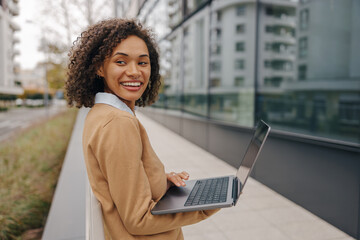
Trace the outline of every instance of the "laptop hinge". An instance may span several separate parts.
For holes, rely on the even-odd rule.
[[[233,188],[232,192],[233,204],[235,205],[236,202],[238,197],[238,191],[239,189],[238,180],[236,176],[233,180]]]

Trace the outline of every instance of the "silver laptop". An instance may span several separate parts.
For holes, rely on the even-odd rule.
[[[186,187],[171,187],[159,202],[155,206],[150,212],[155,215],[202,210],[230,207],[235,206],[249,176],[254,166],[260,152],[265,142],[270,131],[270,127],[265,122],[261,120],[257,126],[254,134],[243,158],[242,158],[240,166],[235,176],[228,176],[186,181]]]

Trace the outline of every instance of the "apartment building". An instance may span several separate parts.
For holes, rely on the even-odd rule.
[[[14,21],[14,17],[18,16],[19,14],[18,0],[1,0],[0,3],[0,94],[7,94],[14,95],[21,94],[23,91],[21,87],[21,84],[17,76],[17,72],[19,71],[19,65],[15,61],[16,56],[19,55],[19,51],[16,48],[17,43],[19,43],[19,39],[15,34],[20,30],[20,26]]]

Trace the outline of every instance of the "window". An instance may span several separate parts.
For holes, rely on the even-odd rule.
[[[193,12],[200,8],[202,4],[203,5],[206,1],[207,0],[195,0],[197,1],[191,0],[185,0],[184,3],[185,16],[189,15]]]
[[[345,100],[340,100],[339,103],[339,118],[342,123],[348,124],[352,124],[356,125],[360,124],[360,100],[356,101],[355,98],[353,101]]]
[[[264,82],[265,86],[272,87],[279,87],[281,84],[283,80],[283,78],[281,77],[266,77],[264,80]]]
[[[306,118],[306,113],[305,115],[306,110],[305,106],[306,102],[306,96],[302,94],[299,94],[297,97],[297,101],[295,102],[296,116],[298,119],[302,120]]]
[[[307,73],[307,66],[305,65],[300,65],[298,68],[298,79],[301,80],[305,80],[307,76],[306,77]]]
[[[245,15],[246,7],[244,6],[237,6],[236,9],[236,15],[239,16],[244,16]]]
[[[305,58],[307,55],[308,44],[308,40],[307,37],[303,37],[299,39],[299,58]]]
[[[270,51],[272,48],[272,44],[270,43],[265,43],[265,49],[266,51]]]
[[[273,31],[273,27],[271,26],[265,26],[265,32],[270,33],[274,32]]]
[[[266,68],[272,68],[273,70],[284,71],[292,71],[293,67],[293,62],[288,60],[275,60],[269,61],[271,60],[266,60],[264,63]]]
[[[295,16],[296,12],[296,8],[294,7],[276,6],[267,6],[265,10],[265,14],[268,16],[282,19],[290,16],[291,17]]]
[[[221,53],[221,45],[215,44],[211,46],[211,54],[216,55],[222,54]]]
[[[264,67],[267,68],[271,68],[271,61],[267,60],[265,60],[264,63]]]
[[[211,71],[215,71],[216,72],[221,71],[221,62],[219,61],[213,61],[215,62],[211,62],[210,65],[210,69]]]
[[[245,31],[245,25],[243,24],[240,24],[236,25],[236,33],[239,34],[246,32]]]
[[[322,97],[315,97],[313,101],[314,106],[313,107],[314,111],[317,116],[324,116],[326,113],[326,99],[325,99]]]
[[[245,61],[242,59],[237,59],[235,62],[235,69],[237,70],[241,70],[245,68]]]
[[[304,9],[300,11],[300,30],[304,30],[308,29],[309,21],[309,9]]]
[[[221,38],[222,33],[221,29],[217,28],[216,31],[216,37],[219,41]]]
[[[244,77],[240,76],[236,76],[234,80],[234,86],[243,86],[244,84]]]
[[[221,22],[222,16],[222,12],[221,11],[217,11],[216,14],[216,18],[217,22]]]
[[[265,32],[270,34],[271,33],[277,36],[291,37],[295,37],[295,29],[294,27],[286,26],[278,26],[280,25],[272,26],[269,25],[265,26]]]
[[[237,52],[241,52],[245,51],[245,43],[243,42],[237,42],[235,48],[236,46],[236,50]]]
[[[210,80],[210,87],[217,87],[221,85],[221,80],[218,78],[213,78],[211,79]]]

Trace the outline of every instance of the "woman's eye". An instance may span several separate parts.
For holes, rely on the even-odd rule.
[[[139,65],[145,65],[149,63],[146,62],[139,62]]]
[[[125,64],[125,61],[117,61],[118,64]]]

